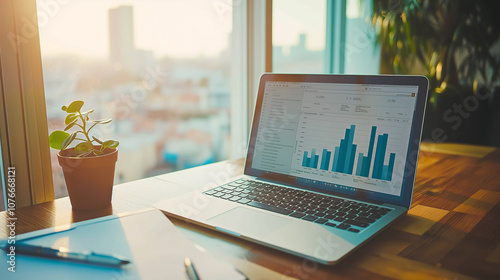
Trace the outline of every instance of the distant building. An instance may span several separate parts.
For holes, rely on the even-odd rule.
[[[313,53],[306,48],[306,34],[299,34],[299,41],[297,45],[291,46],[290,55],[290,56],[295,57],[300,57],[298,58],[306,57],[310,56],[311,53]]]
[[[109,52],[110,61],[115,69],[121,69],[134,72],[136,51],[135,48],[134,37],[133,6],[120,6],[108,10],[109,43]]]
[[[273,68],[275,71],[287,73],[319,73],[323,72],[324,54],[324,50],[309,50],[306,46],[307,38],[307,34],[299,34],[299,40],[296,45],[290,46],[290,50],[288,54],[285,53],[283,46],[273,46]]]

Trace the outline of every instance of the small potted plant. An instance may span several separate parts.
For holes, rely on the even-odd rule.
[[[117,159],[119,141],[112,140],[102,141],[93,136],[89,135],[90,130],[99,124],[105,124],[110,123],[113,119],[94,120],[90,120],[89,115],[95,111],[92,109],[81,113],[84,101],[73,101],[69,106],[63,106],[62,110],[68,114],[65,120],[65,127],[64,131],[57,130],[51,133],[49,137],[49,143],[52,148],[60,150],[58,154],[58,161],[63,170],[65,180],[68,192],[73,209],[78,210],[92,210],[104,208],[111,204],[115,164]],[[68,147],[75,141],[80,142],[72,148]],[[70,133],[66,132],[76,128],[74,132]]]

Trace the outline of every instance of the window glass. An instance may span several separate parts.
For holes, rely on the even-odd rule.
[[[325,54],[326,14],[326,0],[273,0],[273,29],[272,33],[273,41],[273,72],[286,73],[324,73]]]
[[[294,73],[378,74],[380,66],[380,48],[375,44],[376,32],[370,23],[372,0],[347,0],[345,7],[338,2],[331,1],[331,7],[327,7],[327,0],[273,0],[273,72]],[[338,40],[332,40],[332,46],[327,47],[327,33]],[[332,26],[327,26],[327,16],[331,16]],[[345,11],[334,10],[343,7]],[[329,48],[332,53],[325,53]],[[336,65],[328,65],[332,62]]]
[[[372,0],[348,0],[346,8],[346,34],[344,58],[345,60],[345,73],[354,74],[380,74],[380,50],[379,46],[376,46],[376,29],[371,25]]]
[[[206,1],[202,0],[157,0],[99,1],[95,0],[49,1],[37,0],[38,17],[49,130],[63,129],[66,113],[61,110],[61,105],[67,105],[74,100],[85,100],[84,109],[96,108],[93,119],[113,117],[112,123],[93,128],[95,136],[102,139],[114,139],[119,141],[119,155],[115,173],[115,184],[226,159],[230,150],[230,41],[232,25],[231,1],[227,0]],[[67,195],[63,176],[57,160],[56,150],[51,149],[51,155],[56,198]]]

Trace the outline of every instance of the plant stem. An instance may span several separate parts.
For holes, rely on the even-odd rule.
[[[82,129],[84,134],[88,141],[89,142],[91,143],[92,142],[88,135],[87,131],[85,130],[86,124],[86,122],[84,118],[83,117],[83,116],[79,110],[78,113],[79,115],[83,125]]]

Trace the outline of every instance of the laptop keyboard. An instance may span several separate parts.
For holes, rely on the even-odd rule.
[[[356,233],[361,231],[369,226],[392,210],[388,208],[310,192],[303,191],[251,180],[244,179],[240,179],[227,184],[204,192],[205,194],[247,205],[300,219]]]

